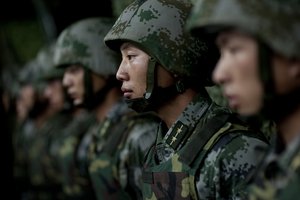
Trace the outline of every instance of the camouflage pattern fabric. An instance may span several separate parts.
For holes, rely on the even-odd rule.
[[[274,0],[248,1],[231,0],[227,1],[217,0],[209,1],[211,0],[198,0],[195,5],[187,22],[187,29],[196,34],[202,32],[205,28],[208,33],[219,27],[230,26],[234,26],[246,31],[247,32],[256,36],[267,44],[277,52],[280,52],[284,55],[290,58],[295,57],[300,57],[299,49],[300,43],[300,28],[299,30],[300,23],[299,2],[296,0],[289,0],[284,2],[279,0]],[[293,42],[287,42],[285,38],[293,38]]]
[[[66,199],[90,199],[94,198],[94,196],[90,182],[86,172],[88,172],[80,167],[86,165],[87,165],[87,161],[78,156],[80,150],[86,151],[90,142],[84,143],[85,139],[90,137],[91,133],[97,126],[95,115],[92,113],[87,112],[83,112],[76,116],[72,122],[64,131],[65,136],[61,145],[58,151],[58,159],[60,170],[62,174],[62,183],[63,197]]]
[[[29,183],[28,164],[29,149],[31,144],[31,141],[33,141],[35,134],[35,129],[34,122],[31,120],[27,119],[23,124],[18,125],[13,138],[14,155],[13,172],[14,182],[16,186],[16,188],[20,195],[24,194],[29,191],[28,190]]]
[[[275,138],[276,129],[276,125],[274,121],[270,120],[262,119],[263,118],[258,118],[252,119],[252,117],[249,121],[249,119],[242,119],[245,121],[253,128],[255,127],[256,129],[261,131],[269,141],[273,143]],[[228,109],[230,109],[228,106],[228,101],[222,94],[222,93],[221,89],[219,85],[213,85],[215,86],[207,87],[206,88],[207,92],[208,90],[209,95],[215,103],[221,106],[228,107]],[[241,118],[243,118],[242,115]]]
[[[283,153],[282,148],[279,144],[273,149],[269,153],[265,158],[262,166],[258,169],[258,173],[256,177],[254,182],[249,188],[249,194],[250,194],[248,199],[253,200],[275,200],[296,199],[299,193],[300,183],[300,136],[298,136],[286,149]]]
[[[235,27],[255,37],[258,43],[266,44],[276,54],[280,54],[287,58],[299,58],[300,32],[300,28],[299,20],[300,16],[299,7],[299,2],[294,0],[284,1],[272,1],[268,0],[258,1],[242,1],[232,0],[226,1],[217,0],[213,1],[205,0],[199,0],[192,11],[187,27],[194,33],[199,35],[214,32],[225,27]],[[296,188],[300,189],[299,176],[299,165],[294,163],[299,163],[299,141],[295,140],[292,144],[285,147],[278,145],[280,138],[275,145],[275,146],[264,160],[257,172],[258,177],[255,180],[254,185],[250,187],[250,195],[249,199],[294,199],[298,197],[294,196],[297,192]],[[262,80],[266,83],[268,80],[265,76],[272,76],[271,66],[260,64]],[[275,106],[273,114],[281,116],[279,107]],[[288,102],[298,107],[298,102],[292,103],[293,99],[288,99]],[[268,93],[264,96],[271,96],[272,94],[268,94],[269,90],[264,92]],[[271,126],[271,131],[275,132],[275,128]],[[291,41],[285,38],[293,38]],[[266,60],[271,58],[265,57]],[[279,106],[284,105],[282,102]],[[263,127],[268,128],[268,126]]]
[[[60,133],[60,130],[69,122],[70,118],[69,116],[62,113],[58,113],[45,122],[45,123],[42,127],[37,129],[32,141],[30,143],[28,161],[28,165],[29,174],[31,189],[31,198],[36,199],[48,199],[59,198],[58,194],[60,194],[60,185],[56,185],[52,180],[52,179],[48,177],[49,173],[47,170],[51,168],[48,155],[49,147],[49,143],[52,138],[56,137],[56,134]]]
[[[228,101],[222,94],[222,92],[220,86],[216,85],[211,87],[206,87],[207,92],[208,92],[210,97],[211,97],[214,102],[221,106],[228,107]]]
[[[220,128],[212,132],[212,135],[205,134],[209,128],[213,128],[218,125],[216,116],[226,113],[230,116],[230,112],[226,109],[218,106],[205,97],[198,95],[186,108],[173,126],[168,130],[163,124],[158,132],[156,144],[150,150],[145,162],[143,176],[144,183],[143,188],[144,199],[240,199],[246,195],[246,179],[250,172],[255,169],[259,160],[256,155],[256,147],[266,148],[268,146],[266,140],[263,135],[252,131],[241,122],[230,117],[219,124]],[[213,125],[208,128],[208,124]]]
[[[150,114],[137,115],[133,110],[129,109],[126,103],[122,100],[112,108],[110,112],[95,136],[94,146],[91,147],[91,163],[89,167],[90,176],[93,182],[94,189],[97,195],[97,199],[142,199],[140,186],[142,161],[147,150],[155,141],[155,130],[157,126],[157,118]]]
[[[268,140],[269,141],[273,141],[275,137],[276,129],[276,125],[274,121],[265,119],[255,119],[255,122],[252,122],[246,119],[243,119],[246,121],[254,127],[254,126],[262,132]],[[228,102],[226,98],[223,95],[220,86],[216,85],[215,85],[211,87],[206,87],[206,89],[209,95],[215,103],[221,106],[228,107],[228,109],[230,109],[228,106]]]
[[[115,53],[106,47],[103,41],[104,36],[109,30],[113,24],[113,19],[109,18],[99,17],[94,17],[80,20],[72,24],[62,31],[57,40],[57,41],[54,53],[54,65],[59,68],[63,68],[73,64],[79,64],[97,74],[106,77],[116,74],[116,70],[119,65],[117,57]]]
[[[135,45],[157,61],[161,66],[171,73],[176,75],[180,79],[190,81],[192,85],[194,80],[198,83],[201,81],[205,85],[211,85],[210,76],[207,76],[215,63],[212,60],[206,59],[210,56],[207,44],[199,39],[192,36],[184,30],[185,26],[185,22],[192,7],[190,0],[144,0],[140,1],[136,0],[125,9],[119,17],[111,29],[104,38],[105,44],[110,48],[118,52],[120,51],[120,47],[123,42],[130,42]]]

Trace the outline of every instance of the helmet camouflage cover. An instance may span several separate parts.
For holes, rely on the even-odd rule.
[[[37,81],[46,81],[52,79],[58,79],[62,78],[64,72],[62,69],[56,68],[54,66],[53,58],[54,54],[55,42],[51,42],[53,43],[47,44],[41,48],[37,54],[35,60],[36,66]]]
[[[59,67],[66,66],[73,64],[80,64],[95,73],[103,76],[107,76],[114,75],[118,66],[116,54],[106,47],[103,42],[104,37],[113,24],[113,20],[108,18],[89,18],[78,21],[72,24],[64,30],[59,36],[57,40],[56,49],[54,55],[54,60],[55,66]]]
[[[32,59],[28,61],[19,72],[18,81],[20,85],[32,84],[37,75],[35,72],[37,70],[35,70],[37,63],[36,59]]]
[[[184,30],[186,20],[192,7],[192,4],[190,0],[136,0],[126,8],[119,17],[110,31],[105,37],[104,40],[107,46],[116,51],[119,51],[120,45],[127,41],[132,43],[144,51],[157,61],[168,71],[182,78],[192,79],[194,76],[199,82],[208,79],[208,74],[206,70],[211,66],[200,67],[203,65],[208,49],[207,44],[200,40],[193,37]]]
[[[293,57],[300,58],[300,7],[296,0],[289,0],[285,1],[275,0],[246,1],[232,0],[198,0],[193,9],[187,23],[187,28],[193,33],[198,34],[215,31],[221,27],[234,27],[248,32],[256,36],[274,50],[288,57]]]

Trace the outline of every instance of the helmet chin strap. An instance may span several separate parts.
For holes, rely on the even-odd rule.
[[[273,76],[273,72],[271,60],[272,58],[272,52],[264,43],[259,43],[259,61],[261,78],[264,84],[265,96],[264,94],[263,105],[260,114],[264,117],[273,121],[277,122],[285,118],[299,107],[300,103],[300,87],[284,95],[280,95],[276,94],[275,84],[275,80]]]
[[[154,58],[150,58],[149,60],[147,74],[147,86],[146,91],[143,97],[140,98],[130,99],[125,100],[129,107],[138,112],[143,112],[154,111],[168,101],[178,94],[182,93],[186,90],[186,86],[183,81],[178,81],[174,84],[168,87],[164,88],[160,87],[157,84],[156,71],[157,62]]]

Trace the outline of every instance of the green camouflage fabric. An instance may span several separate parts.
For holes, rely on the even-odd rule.
[[[146,158],[143,171],[143,191],[144,199],[242,199],[246,194],[246,184],[248,176],[256,167],[260,160],[257,156],[256,148],[266,148],[268,144],[263,134],[254,131],[249,128],[231,114],[228,109],[219,106],[212,102],[209,98],[198,95],[194,99],[186,108],[177,120],[169,130],[163,123],[158,131],[156,144],[150,150]]]
[[[202,63],[207,58],[208,48],[207,44],[185,32],[184,28],[185,22],[192,7],[191,1],[187,0],[137,0],[128,6],[122,13],[104,39],[106,45],[119,53],[121,44],[127,41],[132,43],[144,51],[158,62],[163,67],[168,71],[175,75],[177,75],[179,79],[186,79],[192,82],[194,80],[201,81],[205,84],[212,83],[207,79],[211,77],[207,75],[211,69],[211,65]]]
[[[25,178],[26,174],[26,160],[27,160],[26,156],[28,155],[27,151],[28,147],[28,142],[32,139],[30,139],[32,135],[34,126],[32,120],[26,119],[25,118],[23,122],[16,122],[16,128],[13,134],[14,166],[14,177],[17,184],[19,178],[20,180]],[[34,70],[33,69],[36,64],[34,59],[32,59],[32,60],[25,64],[25,66],[19,71],[18,82],[20,89],[25,86],[27,85],[31,85],[33,80],[35,76]],[[21,92],[18,92],[18,96],[19,94]]]
[[[188,27],[194,34],[209,33],[215,31],[219,28],[230,27],[236,27],[251,34],[261,41],[266,44],[275,52],[279,53],[288,58],[299,58],[300,31],[299,20],[300,16],[299,9],[299,1],[271,1],[265,0],[257,2],[244,2],[231,0],[225,3],[221,1],[206,1],[204,0],[197,3],[193,10],[188,23]],[[273,148],[266,158],[257,172],[257,177],[250,189],[250,194],[249,199],[294,199],[297,192],[296,188],[300,189],[299,166],[290,163],[299,163],[299,144],[295,141],[285,149],[277,145],[279,139]],[[269,126],[271,131],[275,132],[275,126]],[[286,38],[294,38],[289,40]],[[268,128],[267,123],[265,128]]]
[[[72,64],[80,64],[93,72],[102,76],[107,76],[115,74],[119,64],[117,61],[115,53],[106,47],[103,42],[103,39],[105,35],[109,30],[113,24],[112,19],[108,18],[87,18],[74,23],[61,32],[57,40],[54,55],[54,65],[57,67],[66,67]]]
[[[43,127],[36,128],[35,132],[29,147],[28,160],[28,167],[30,183],[30,198],[35,199],[54,199],[60,198],[61,191],[60,186],[49,177],[49,168],[51,171],[51,164],[49,161],[49,149],[50,141],[60,133],[61,129],[69,123],[71,117],[63,113],[58,113],[46,121],[42,126]]]
[[[250,120],[244,119],[253,129],[254,127],[262,132],[268,140],[273,142],[276,134],[276,126],[275,121],[258,118],[256,119],[252,119]],[[209,94],[209,95],[216,104],[226,107],[229,109],[230,109],[228,105],[228,101],[222,94],[222,93],[221,89],[219,85],[213,85],[215,86],[207,87],[206,88],[206,89]],[[255,120],[253,123],[252,120]]]
[[[35,60],[37,65],[35,66],[39,69],[36,70],[39,70],[39,73],[37,77],[37,81],[42,81],[60,78],[64,77],[63,76],[64,71],[62,69],[58,69],[54,67],[54,63],[53,58],[54,60],[55,41],[51,43],[46,45],[40,49],[36,56],[36,58]]]
[[[24,85],[32,83],[34,80],[36,76],[37,78],[36,70],[34,70],[37,64],[37,63],[36,59],[31,59],[33,60],[28,61],[24,66],[19,72],[18,81],[21,86]]]
[[[92,145],[90,155],[91,161],[89,168],[90,176],[93,182],[93,186],[98,200],[103,199],[142,199],[141,184],[141,172],[143,159],[148,149],[155,141],[155,134],[159,119],[152,114],[137,114],[130,109],[128,107],[124,100],[120,100],[110,111],[106,119],[105,119],[94,137],[95,141]]]
[[[283,153],[280,145],[275,146],[264,159],[262,166],[258,169],[258,173],[252,184],[249,188],[249,194],[250,194],[248,199],[253,200],[276,200],[297,199],[297,195],[299,195],[300,181],[300,136],[298,136],[286,149]]]
[[[14,154],[14,175],[16,186],[20,192],[25,194],[28,190],[30,184],[29,177],[28,169],[29,163],[29,150],[32,146],[32,142],[36,139],[35,138],[39,128],[36,128],[33,113],[42,112],[43,108],[38,105],[38,96],[41,95],[42,96],[44,85],[45,87],[46,81],[44,75],[45,69],[50,69],[52,61],[51,62],[52,50],[53,46],[46,45],[40,49],[35,58],[27,62],[19,72],[18,81],[21,88],[25,86],[33,86],[34,93],[35,93],[33,98],[34,103],[33,108],[29,108],[27,115],[23,122],[17,123],[17,128],[13,136]]]
[[[92,113],[86,112],[84,111],[77,115],[67,128],[63,130],[65,136],[64,137],[62,143],[59,147],[57,155],[58,164],[61,172],[61,182],[63,193],[63,197],[66,199],[94,199],[94,195],[92,190],[92,186],[89,181],[86,170],[82,169],[82,166],[87,165],[86,160],[79,156],[80,151],[88,151],[83,148],[82,142],[87,140],[83,138],[89,138],[90,132],[94,130],[97,125],[96,116]],[[89,141],[85,145],[89,146]]]
[[[28,119],[23,122],[23,123],[18,125],[13,137],[14,162],[13,163],[13,176],[17,191],[21,194],[25,194],[28,190],[29,181],[28,168],[28,162],[29,150],[31,142],[34,138],[35,134],[35,128],[33,120]]]
[[[133,0],[112,0],[112,8],[113,14],[115,17],[119,17],[119,16],[122,12],[129,4],[133,2]]]
[[[222,93],[221,89],[219,85],[217,85],[210,87],[206,87],[206,89],[213,101],[219,105],[226,107],[228,107],[228,101],[222,94]]]
[[[291,58],[295,57],[299,58],[300,56],[299,50],[300,44],[300,22],[299,1],[295,0],[282,1],[278,0],[246,1],[231,0],[227,1],[217,0],[198,0],[193,8],[187,23],[187,29],[196,34],[202,31],[213,31],[217,28],[224,27],[238,27],[256,36],[270,46],[274,50],[281,53],[286,56]],[[287,42],[287,38],[292,38],[291,42]]]

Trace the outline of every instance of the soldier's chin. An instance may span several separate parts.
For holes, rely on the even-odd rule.
[[[75,106],[79,106],[83,104],[83,100],[79,99],[74,99],[73,102],[74,107]]]
[[[235,107],[237,108],[233,109],[233,111],[238,112],[240,115],[248,117],[253,116],[254,116],[259,113],[260,109],[258,107],[254,106],[249,106],[245,107],[239,106],[241,107]]]

